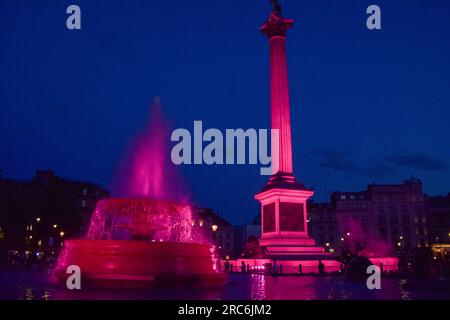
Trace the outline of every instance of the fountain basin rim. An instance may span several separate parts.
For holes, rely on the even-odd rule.
[[[155,203],[155,202],[168,204],[181,205],[188,206],[192,206],[192,204],[188,202],[177,201],[165,199],[152,198],[146,197],[110,197],[108,198],[104,198],[99,200],[99,202],[146,202]]]

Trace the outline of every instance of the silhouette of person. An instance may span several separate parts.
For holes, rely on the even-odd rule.
[[[226,260],[224,268],[225,272],[228,272],[230,267],[230,264],[228,260]]]
[[[320,275],[324,274],[325,270],[325,267],[322,261],[320,260],[322,259],[319,259],[318,264],[318,271]]]
[[[276,261],[275,259],[273,265],[272,270],[274,275],[278,275],[278,266]]]

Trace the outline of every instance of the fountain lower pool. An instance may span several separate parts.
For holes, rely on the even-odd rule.
[[[64,283],[69,275],[65,272],[69,265],[77,265],[80,269],[84,285],[93,286],[129,288],[146,288],[154,286],[170,286],[174,285],[203,286],[223,283],[224,275],[216,270],[216,263],[214,255],[214,246],[207,244],[190,242],[190,206],[174,202],[148,199],[107,199],[99,202],[93,214],[89,231],[86,239],[72,240],[65,241],[55,272],[56,276],[60,282]]]

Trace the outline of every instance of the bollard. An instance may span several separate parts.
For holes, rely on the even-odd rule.
[[[301,274],[302,274],[302,264],[299,264],[298,267],[298,273]]]

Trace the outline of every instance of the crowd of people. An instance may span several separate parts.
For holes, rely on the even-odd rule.
[[[51,254],[46,254],[42,252],[38,251],[33,252],[31,251],[17,251],[11,250],[2,255],[0,262],[3,266],[7,268],[26,269],[42,269],[51,268],[54,264],[56,260],[55,256]]]

